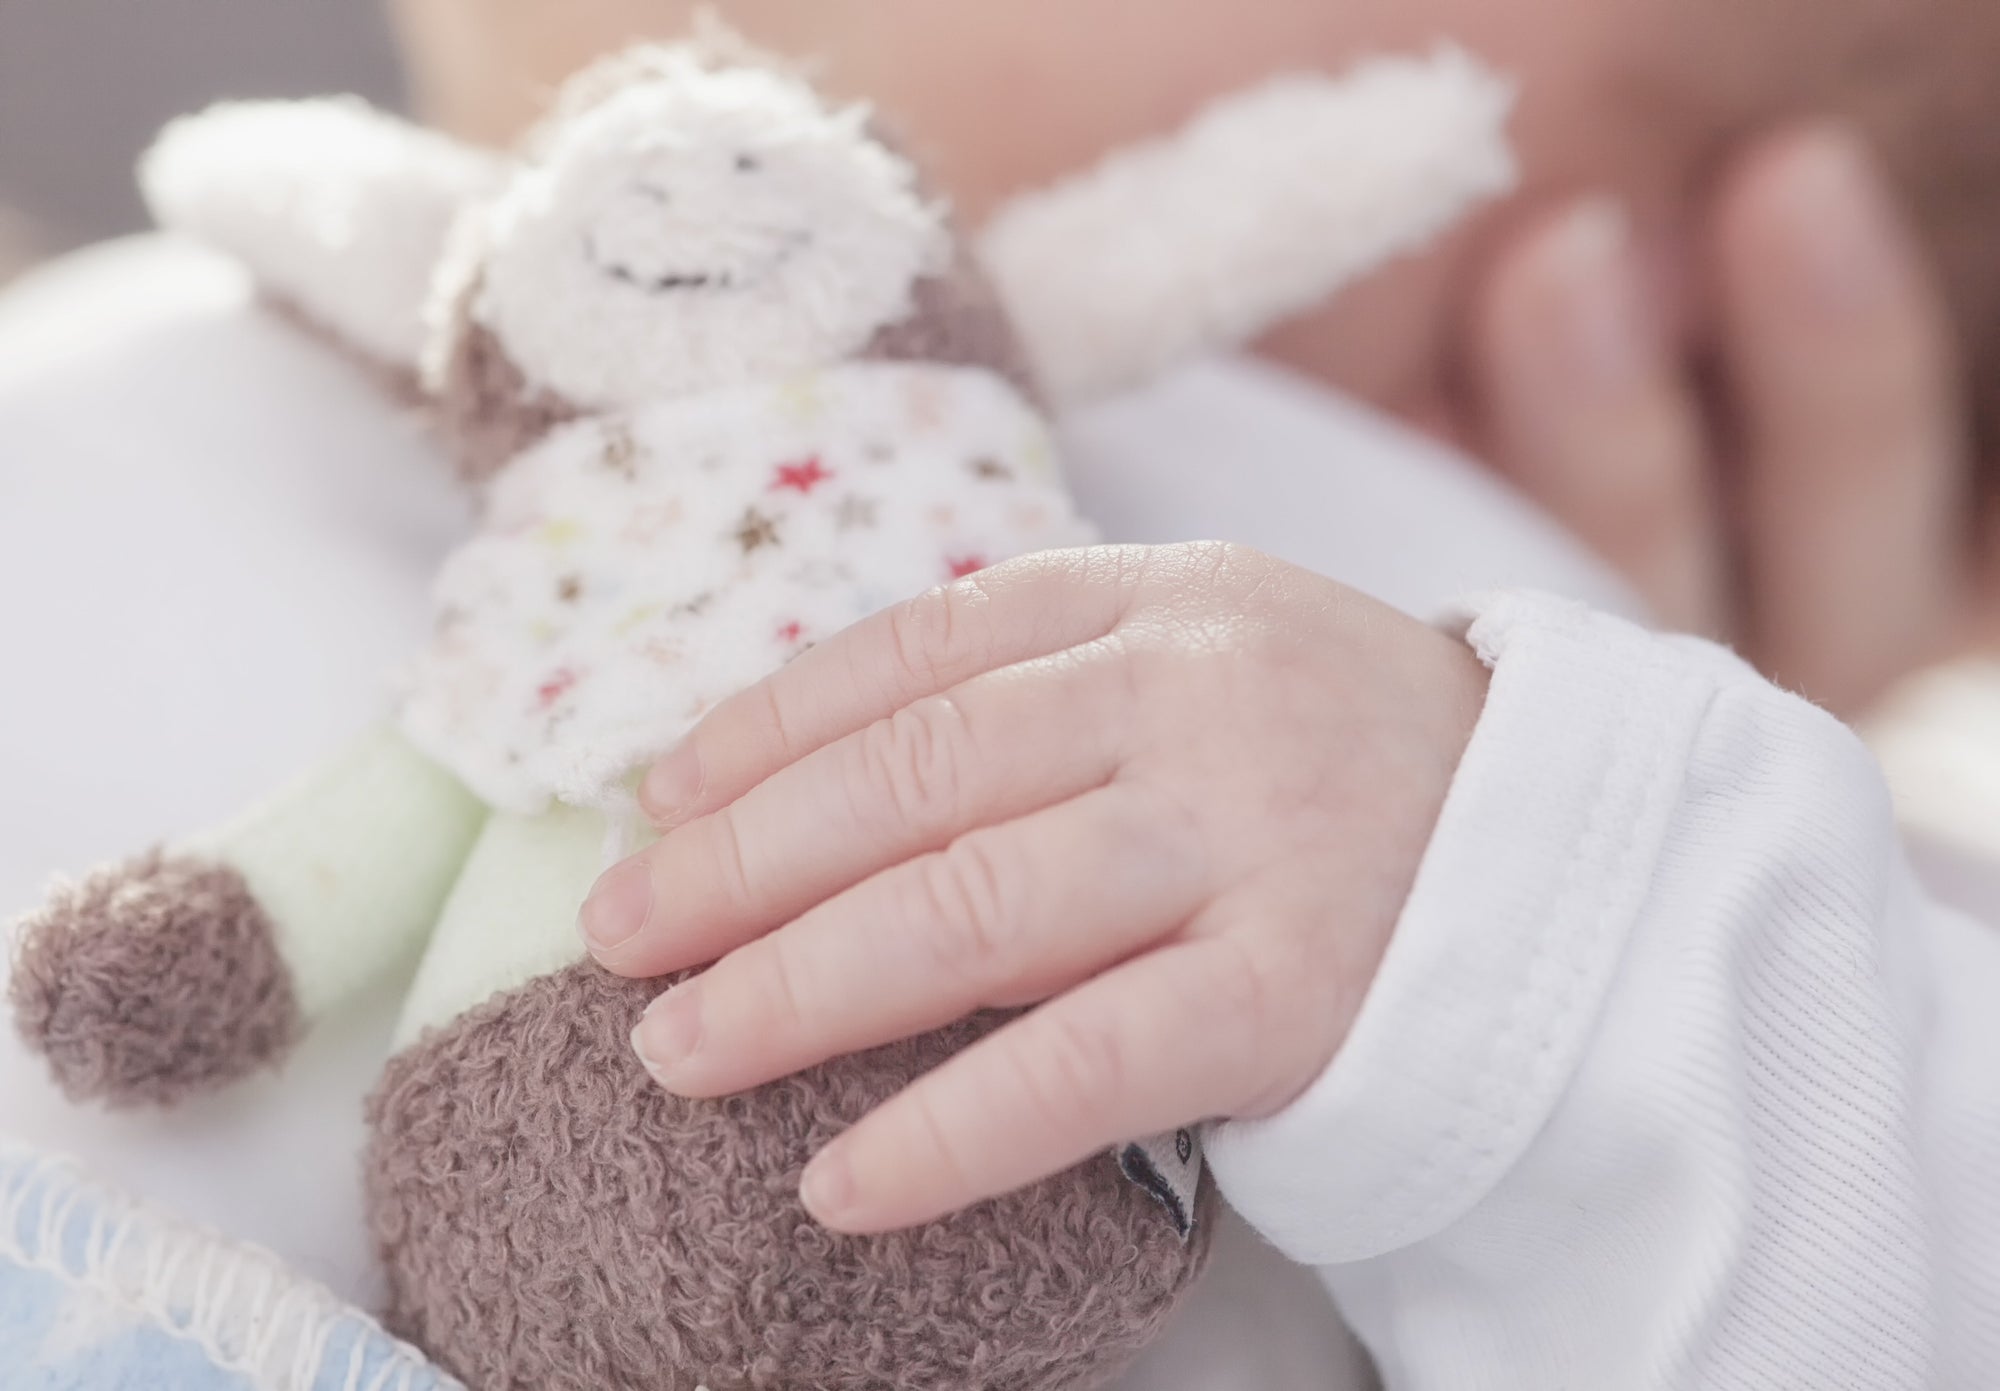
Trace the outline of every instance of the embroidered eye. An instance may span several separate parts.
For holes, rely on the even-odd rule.
[[[740,153],[735,156],[734,167],[739,173],[749,173],[758,171],[762,166],[761,162],[756,156],[746,153]]]

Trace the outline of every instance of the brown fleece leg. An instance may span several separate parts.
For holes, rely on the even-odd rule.
[[[369,1107],[373,1133],[367,1175],[372,1222],[391,1277],[391,1326],[481,1391],[695,1391],[944,1391],[1072,1391],[1102,1383],[1155,1336],[1205,1261],[1208,1214],[1185,1246],[1163,1207],[1104,1157],[1031,1189],[911,1233],[844,1239],[817,1227],[799,1205],[795,1187],[806,1160],[819,1146],[908,1081],[994,1026],[991,1017],[835,1063],[720,1103],[673,1098],[648,1080],[630,1050],[628,1032],[660,984],[617,980],[587,963],[535,981],[434,1031],[392,1061]]]
[[[8,987],[17,1029],[27,1045],[47,1058],[56,1080],[72,1099],[102,1101],[112,1105],[167,1104],[240,1078],[281,1058],[298,1035],[301,1024],[288,970],[277,951],[271,925],[239,874],[220,864],[156,853],[99,873],[81,885],[61,891],[22,927]]]

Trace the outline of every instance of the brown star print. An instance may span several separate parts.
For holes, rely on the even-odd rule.
[[[637,472],[636,465],[638,446],[631,434],[623,429],[615,429],[607,433],[600,461],[607,469],[620,475],[628,481],[636,479]]]
[[[564,575],[557,584],[557,596],[563,603],[575,603],[581,596],[583,587],[580,578],[574,575]]]
[[[974,477],[982,481],[1007,481],[1013,478],[1013,470],[1001,461],[990,456],[981,456],[970,461],[968,466]]]
[[[764,515],[753,506],[745,509],[743,518],[733,535],[746,556],[767,546],[775,548],[782,545],[775,519]]]

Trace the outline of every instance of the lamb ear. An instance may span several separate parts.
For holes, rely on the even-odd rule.
[[[243,263],[257,283],[279,302],[371,359],[402,373],[420,359],[430,281],[456,214],[499,183],[505,161],[374,109],[356,98],[331,98],[301,101],[225,103],[167,125],[140,163],[140,183],[149,206],[162,228],[189,236]]]
[[[1115,153],[1091,171],[1018,199],[998,212],[981,236],[979,249],[1051,398],[1074,404],[1137,383],[1205,350],[1238,346],[1393,257],[1420,247],[1477,204],[1511,188],[1516,168],[1505,134],[1513,88],[1460,50],[1444,49],[1427,59],[1391,58],[1372,60],[1345,77],[1289,75],[1220,101],[1173,136]]]

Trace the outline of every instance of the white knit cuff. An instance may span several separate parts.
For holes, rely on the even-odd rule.
[[[1645,895],[1698,726],[1731,661],[1718,650],[1661,638],[1564,600],[1509,593],[1472,603],[1465,638],[1493,672],[1488,699],[1379,973],[1339,1057],[1299,1100],[1270,1120],[1218,1125],[1208,1155],[1223,1192],[1245,1217],[1292,1259],[1317,1266],[1367,1259],[1432,1236],[1477,1204],[1521,1156],[1574,1075]]]

